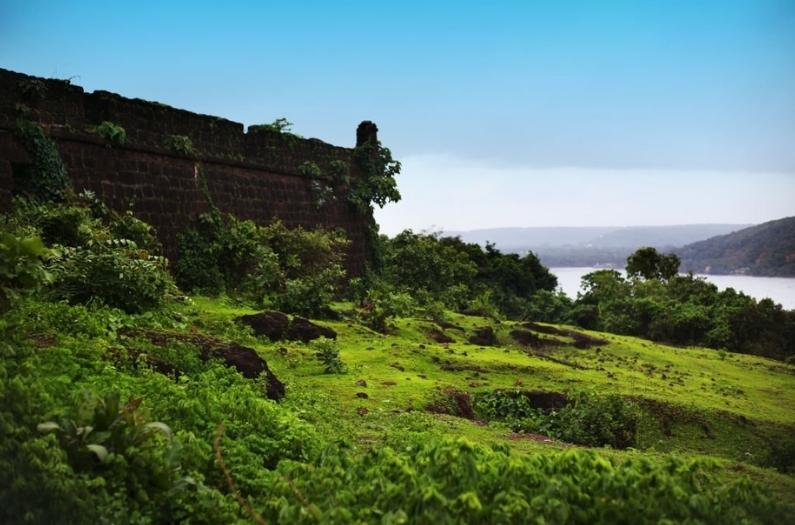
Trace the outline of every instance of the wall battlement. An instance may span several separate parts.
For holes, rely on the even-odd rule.
[[[85,92],[82,88],[61,80],[43,79],[0,69],[0,209],[7,209],[14,192],[14,176],[31,159],[13,135],[21,108],[29,108],[29,118],[39,123],[56,142],[76,191],[92,190],[112,208],[121,211],[132,209],[137,216],[156,227],[167,256],[175,258],[177,236],[193,224],[198,214],[208,211],[210,206],[199,179],[204,178],[213,203],[223,212],[264,225],[278,218],[288,226],[343,228],[352,242],[347,264],[350,274],[358,274],[363,267],[366,251],[367,229],[372,218],[355,212],[341,195],[334,201],[318,208],[311,187],[312,179],[300,173],[299,167],[306,162],[314,162],[327,174],[331,161],[341,161],[349,165],[351,178],[358,176],[351,148],[337,147],[316,139],[306,139],[258,127],[245,132],[242,124],[216,117],[198,114],[153,102],[127,98],[105,91]],[[124,128],[127,141],[122,145],[110,144],[91,129],[105,120]],[[363,122],[357,131],[357,143],[377,140],[375,124]],[[175,137],[189,137],[193,152],[187,153],[171,146]]]

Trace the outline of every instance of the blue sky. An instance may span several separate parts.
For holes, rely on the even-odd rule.
[[[0,67],[38,75],[73,79],[88,90],[105,89],[253,124],[288,116],[299,133],[342,145],[352,145],[356,123],[367,118],[379,123],[382,139],[405,164],[400,183],[405,199],[377,215],[386,231],[434,226],[453,229],[502,226],[565,225],[677,224],[693,222],[759,222],[795,213],[795,2],[788,0],[659,1],[385,2],[47,2],[0,1]]]

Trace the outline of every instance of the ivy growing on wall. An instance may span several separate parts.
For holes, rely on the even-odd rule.
[[[299,174],[310,179],[310,190],[312,194],[315,207],[319,209],[332,202],[336,201],[336,196],[334,187],[330,185],[328,181],[324,179],[322,169],[314,162],[308,161],[301,164],[297,170]]]
[[[389,202],[398,202],[401,198],[395,178],[401,171],[401,163],[392,158],[391,151],[378,141],[370,141],[355,147],[353,154],[354,161],[359,168],[360,176],[354,179],[347,199],[357,212],[363,214],[370,213],[374,204],[381,208]]]
[[[48,137],[41,126],[24,118],[18,118],[15,135],[30,156],[32,162],[24,171],[21,177],[15,177],[15,185],[19,186],[22,192],[27,194],[34,198],[45,201],[60,201],[71,185],[66,168],[60,157],[57,147],[54,141]]]

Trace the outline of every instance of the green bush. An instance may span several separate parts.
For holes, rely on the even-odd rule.
[[[327,338],[320,338],[312,343],[314,351],[315,357],[320,361],[324,368],[324,372],[328,374],[337,374],[344,373],[346,368],[339,355],[339,350],[335,341]]]
[[[637,431],[641,414],[639,407],[635,403],[617,395],[598,396],[592,393],[581,392],[574,395],[568,404],[559,410],[545,411],[533,408],[528,399],[520,390],[478,393],[475,397],[474,406],[477,413],[483,418],[503,420],[516,431],[537,432],[566,442],[592,446],[610,446],[614,448],[626,448],[636,445]]]
[[[312,317],[323,316],[327,314],[328,306],[335,298],[345,275],[344,271],[339,265],[334,265],[310,276],[286,280],[284,287],[272,300],[272,304],[278,309],[288,312]]]
[[[110,121],[104,121],[93,128],[94,132],[111,144],[116,145],[124,145],[127,139],[126,132],[124,128]]]
[[[216,294],[224,291],[262,305],[272,306],[293,313],[308,315],[320,315],[336,295],[344,276],[342,264],[348,242],[341,233],[322,230],[289,229],[278,221],[262,228],[251,221],[240,221],[231,216],[224,218],[216,211],[200,216],[198,228],[184,233],[179,240],[179,259],[175,268],[178,282],[183,288],[209,294]]]
[[[21,295],[35,291],[49,280],[49,276],[44,267],[43,260],[47,252],[41,240],[36,237],[28,237],[22,238],[0,230],[0,314],[8,310],[11,306],[13,301]]]
[[[359,320],[367,326],[376,331],[384,333],[388,330],[390,321],[395,318],[408,316],[412,314],[416,306],[414,299],[408,293],[395,291],[381,284],[369,289],[361,302],[361,306],[358,311]]]
[[[286,462],[278,465],[281,476],[262,497],[253,496],[254,506],[266,519],[288,523],[418,523],[516,524],[535,523],[603,524],[716,523],[728,524],[776,522],[785,515],[757,486],[746,479],[727,481],[716,477],[717,465],[707,460],[685,460],[673,457],[657,460],[633,456],[625,459],[609,459],[591,451],[574,449],[563,452],[522,455],[511,454],[506,447],[485,448],[463,440],[426,439],[423,443],[412,443],[404,452],[385,447],[358,456],[333,447],[325,451],[322,463],[315,465]]]
[[[637,430],[640,419],[640,411],[636,404],[618,395],[598,396],[592,393],[582,392],[574,396],[573,402],[560,410],[551,412],[538,420],[535,426],[539,432],[563,441],[591,446],[609,446],[620,449],[635,446],[637,437]]]
[[[164,147],[172,152],[187,156],[195,156],[196,154],[192,141],[189,136],[181,135],[168,135],[164,140]]]
[[[132,212],[128,210],[127,212],[119,214],[115,213],[110,213],[110,230],[114,239],[126,239],[135,242],[138,247],[153,253],[161,252],[161,245],[157,238],[155,229],[149,224],[135,217]]]
[[[141,250],[131,241],[122,240],[95,243],[85,248],[63,248],[58,251],[48,267],[54,276],[52,287],[55,297],[74,303],[83,303],[96,299],[108,305],[129,312],[139,312],[160,306],[164,303],[166,295],[174,291],[173,281],[167,270],[167,262],[164,258],[149,255],[145,250]]]

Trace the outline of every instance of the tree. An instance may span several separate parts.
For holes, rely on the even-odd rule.
[[[659,279],[668,280],[677,275],[680,264],[680,260],[678,256],[674,254],[662,254],[652,247],[644,247],[637,250],[627,258],[626,270],[629,277],[641,277],[645,279]]]

